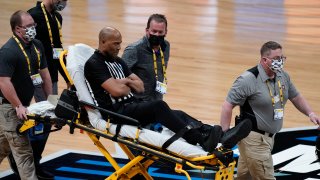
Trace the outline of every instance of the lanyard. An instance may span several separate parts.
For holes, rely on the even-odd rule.
[[[283,93],[281,83],[279,79],[277,82],[279,89],[280,99],[282,107],[283,107]],[[273,95],[272,94],[270,84],[268,79],[267,82],[266,81],[269,91],[272,101],[273,108],[275,105],[275,100]]]
[[[160,52],[162,67],[164,76],[164,80],[167,85],[166,70],[164,58],[164,55],[162,50],[160,46]],[[157,59],[156,56],[156,54],[154,50],[153,51],[152,49],[153,53],[154,69],[157,81],[158,79],[158,71],[156,59]]]
[[[46,11],[44,7],[44,5],[42,1],[41,6],[42,10],[46,20],[48,30],[51,43],[51,46],[54,47],[52,33],[50,24],[48,18]],[[61,45],[62,43],[62,36],[61,29],[61,25],[59,21],[56,16],[54,16],[56,20],[58,26],[60,39]]]
[[[31,69],[30,60],[25,51],[25,50],[22,45],[18,38],[14,35],[13,36],[13,37],[19,46],[23,53],[26,59],[28,66],[29,73],[31,76]],[[39,70],[40,68],[40,54],[38,50],[36,48],[34,44],[34,48],[37,54],[37,59]]]

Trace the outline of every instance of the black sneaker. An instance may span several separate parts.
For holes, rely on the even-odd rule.
[[[230,149],[234,147],[239,141],[248,136],[252,128],[252,122],[248,119],[244,119],[238,124],[234,127],[226,131],[222,137],[220,141],[222,143],[223,147]]]
[[[218,144],[220,139],[223,134],[222,127],[217,125],[213,126],[206,125],[205,130],[204,131],[203,127],[199,129],[201,130],[199,131],[203,131],[205,132],[201,132],[203,140],[203,143],[200,143],[200,146],[206,151],[210,153],[212,153],[215,149],[217,145]],[[209,129],[207,128],[210,127]]]
[[[47,171],[40,167],[37,167],[36,170],[36,174],[39,180],[52,180],[54,179],[54,175],[51,173]]]

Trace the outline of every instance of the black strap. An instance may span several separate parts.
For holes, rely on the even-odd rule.
[[[75,91],[77,91],[75,85],[73,83],[70,88],[70,90]]]
[[[115,135],[111,138],[111,140],[117,142],[117,138],[119,135],[122,125],[123,124],[117,124],[116,131]]]
[[[263,135],[264,135],[268,132],[266,132],[257,128],[256,129],[252,129],[252,131],[259,133]],[[274,135],[273,133],[269,133],[268,136],[271,137]]]
[[[217,157],[218,160],[222,162],[225,166],[228,166],[228,162],[226,157],[225,156],[223,152],[219,151],[219,149],[215,149],[212,153],[213,154]]]
[[[247,70],[248,71],[255,75],[256,79],[259,73],[258,68],[258,67],[259,66],[256,66],[252,68]]]
[[[44,123],[50,123],[51,121],[51,117],[49,116],[44,116]]]
[[[252,127],[253,129],[257,129],[257,121],[254,113],[251,106],[250,105],[248,101],[248,99],[246,99],[245,103],[241,106],[240,107],[240,120],[246,119],[247,118],[251,120],[252,122]],[[253,67],[247,70],[247,71],[251,72],[257,79],[258,73],[259,75],[258,67],[259,66],[254,66],[256,67]]]
[[[170,138],[162,145],[162,149],[165,150],[167,150],[165,149],[175,141],[181,137],[188,131],[192,128],[190,126],[186,126],[186,127],[182,129],[175,134]]]

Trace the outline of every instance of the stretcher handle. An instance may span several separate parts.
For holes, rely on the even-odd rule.
[[[69,72],[67,71],[66,64],[64,60],[67,55],[68,51],[69,50],[65,50],[61,52],[59,58],[60,64],[66,76],[70,83],[70,85],[74,86],[74,83],[71,77],[70,76]]]
[[[137,120],[133,118],[123,115],[122,115],[118,113],[113,112],[109,110],[107,110],[103,108],[97,106],[93,104],[83,101],[79,101],[79,103],[84,105],[89,106],[96,109],[100,110],[111,115],[127,120],[135,124],[137,124],[137,126],[140,126],[140,122]]]
[[[60,126],[64,126],[66,124],[66,120],[57,117],[53,118],[49,116],[43,116],[36,114],[30,114],[32,115],[27,115],[27,119],[32,119],[39,123],[44,123],[48,124],[48,123],[52,124],[56,124]]]

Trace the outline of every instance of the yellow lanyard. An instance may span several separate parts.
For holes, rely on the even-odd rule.
[[[29,73],[31,76],[31,69],[30,60],[25,51],[21,43],[18,38],[14,35],[13,36],[13,37],[19,46],[23,53],[27,61]],[[38,66],[40,71],[40,54],[38,50],[37,50],[35,46],[34,47],[34,48],[37,54]]]
[[[46,20],[48,30],[51,43],[51,46],[54,47],[52,33],[50,24],[48,18],[46,11],[44,7],[44,5],[42,1],[41,6],[42,10]],[[60,39],[61,45],[62,43],[62,36],[61,29],[61,25],[59,21],[56,16],[54,16],[58,25]]]
[[[164,80],[167,85],[166,70],[164,58],[164,55],[162,50],[160,46],[160,52],[162,67],[164,76]],[[152,49],[153,53],[154,69],[157,81],[158,79],[158,71],[156,59],[157,59],[156,56],[156,54],[154,50],[153,51]]]
[[[279,89],[280,99],[282,107],[283,107],[283,93],[281,83],[279,79],[277,82]],[[273,108],[275,105],[275,100],[273,95],[272,94],[271,88],[269,82],[269,80],[267,80],[267,83],[266,81],[269,91],[272,101]]]

